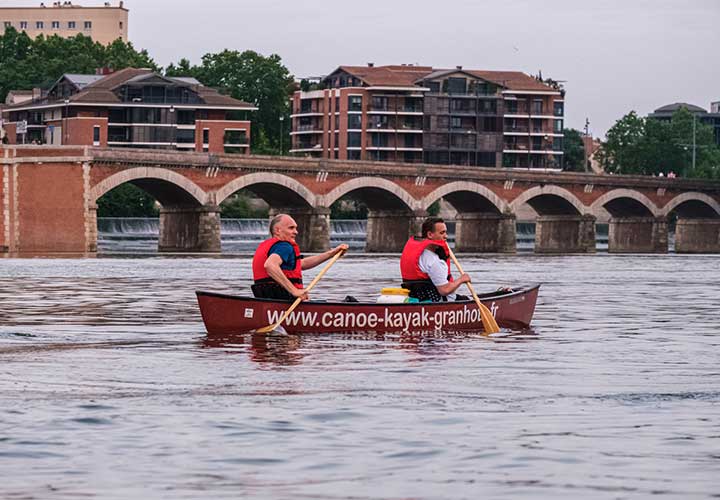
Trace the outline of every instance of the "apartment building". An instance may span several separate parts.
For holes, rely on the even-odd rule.
[[[319,82],[322,89],[295,92],[292,101],[292,154],[326,158],[485,166],[490,167],[561,168],[564,107],[564,91],[521,72],[467,70],[459,66],[453,69],[437,69],[426,66],[406,65],[368,66],[341,66]]]
[[[70,37],[80,34],[91,37],[95,41],[106,45],[119,38],[127,43],[128,37],[128,9],[124,7],[123,1],[119,2],[118,6],[114,6],[108,1],[101,7],[76,5],[69,1],[58,1],[51,4],[42,3],[37,7],[0,7],[0,34],[4,33],[7,28],[12,26],[18,31],[25,32],[33,38],[41,34],[48,36],[57,35],[63,37]]]
[[[110,74],[89,75],[65,74],[46,92],[39,97],[3,108],[2,113],[9,142],[67,145],[84,145],[182,150],[202,152],[249,154],[251,126],[248,114],[258,108],[249,104],[221,94],[192,78],[166,77],[147,69],[127,68]]]

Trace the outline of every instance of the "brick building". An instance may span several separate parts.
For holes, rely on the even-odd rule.
[[[521,72],[466,70],[459,66],[453,69],[436,69],[426,66],[405,65],[369,66],[341,66],[321,81],[322,90],[295,92],[292,102],[292,153],[325,158],[434,163],[497,167],[560,168],[562,164],[562,145],[564,106],[564,92],[557,85],[551,86]]]
[[[192,78],[165,77],[148,69],[129,68],[105,75],[87,75],[65,74],[46,92],[36,91],[36,98],[5,107],[2,112],[9,143],[34,143],[60,145],[86,145],[162,149],[192,150],[202,152],[249,154],[251,123],[247,118],[248,112],[258,109],[249,104],[221,94]],[[24,134],[18,134],[18,126],[22,123],[28,126]]]
[[[0,7],[0,35],[9,27],[14,27],[17,31],[24,32],[33,38],[41,34],[48,36],[57,35],[63,37],[70,37],[80,34],[91,37],[95,41],[106,45],[119,38],[127,43],[128,37],[128,11],[121,0],[118,6],[112,6],[108,1],[101,7],[73,5],[71,1],[57,1],[48,6],[42,1],[38,7]]]

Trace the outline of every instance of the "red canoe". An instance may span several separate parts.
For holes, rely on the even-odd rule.
[[[306,301],[300,304],[282,324],[288,334],[320,334],[338,332],[423,332],[441,330],[459,331],[464,330],[483,331],[482,323],[477,305],[471,300],[456,302],[421,303],[401,303],[397,304],[377,303]],[[210,292],[196,291],[198,303],[208,334],[221,334],[246,333],[276,322],[284,311],[290,306],[290,302],[228,295]],[[540,284],[516,289],[509,292],[496,292],[480,295],[481,300],[492,312],[501,328],[524,329],[529,327],[535,308]]]

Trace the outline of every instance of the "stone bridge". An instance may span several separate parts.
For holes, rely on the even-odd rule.
[[[369,210],[366,250],[372,252],[399,251],[409,235],[416,232],[430,205],[442,198],[457,210],[456,250],[470,252],[515,252],[515,218],[519,208],[528,205],[537,213],[535,253],[560,253],[595,252],[595,220],[599,213],[610,214],[609,252],[668,252],[668,220],[675,222],[676,251],[692,253],[720,252],[720,183],[695,180],[530,171],[413,164],[400,164],[280,157],[219,155],[151,150],[37,146],[0,146],[0,252],[6,256],[70,254],[93,255],[97,247],[96,200],[115,187],[130,182],[146,191],[161,203],[159,250],[174,252],[220,252],[220,203],[240,189],[250,190],[270,205],[271,213],[288,212],[295,217],[301,228],[300,246],[312,252],[328,248],[330,207],[337,199],[352,199],[364,202]]]

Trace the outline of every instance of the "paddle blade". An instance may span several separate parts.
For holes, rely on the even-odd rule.
[[[258,329],[252,331],[251,333],[256,334],[277,335],[282,336],[287,336],[288,334],[284,327],[279,324],[274,325],[269,325],[265,327]]]

